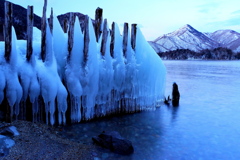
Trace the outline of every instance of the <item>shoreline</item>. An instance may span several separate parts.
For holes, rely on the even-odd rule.
[[[11,147],[8,156],[2,157],[4,160],[13,159],[25,160],[30,159],[87,159],[85,160],[98,158],[100,155],[97,150],[97,146],[93,144],[86,144],[82,143],[74,142],[68,139],[63,138],[58,135],[58,132],[61,132],[61,127],[52,127],[45,124],[28,122],[29,121],[25,121],[18,120],[9,124],[15,126],[20,134],[20,135],[12,138],[15,142],[15,146]]]

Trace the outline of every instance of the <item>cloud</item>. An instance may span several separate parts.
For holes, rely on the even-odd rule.
[[[221,5],[217,2],[209,2],[211,3],[207,3],[200,5],[197,6],[198,12],[207,14],[214,11],[216,9]]]
[[[228,19],[220,21],[211,22],[206,25],[210,28],[218,28],[226,29],[230,29],[234,28],[232,27],[237,28],[235,27],[240,25],[240,17],[238,16],[235,16],[231,17]]]
[[[230,14],[233,15],[240,15],[240,10],[235,10],[237,11],[234,11]]]

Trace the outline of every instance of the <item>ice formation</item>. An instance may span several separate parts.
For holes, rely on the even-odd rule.
[[[112,32],[109,28],[106,43],[106,50],[104,55],[101,54],[100,48],[103,37],[100,36],[99,42],[96,42],[94,28],[91,19],[88,19],[89,41],[87,57],[84,57],[84,32],[82,32],[78,18],[75,19],[73,39],[73,46],[70,54],[68,51],[68,37],[63,31],[55,15],[54,19],[52,34],[47,23],[46,42],[46,60],[42,61],[40,57],[41,47],[41,43],[39,38],[40,32],[34,28],[33,39],[33,54],[29,62],[26,59],[26,42],[17,40],[14,28],[12,31],[13,38],[10,62],[6,62],[4,56],[4,42],[0,42],[0,104],[6,99],[11,109],[11,114],[18,117],[20,110],[27,108],[27,99],[29,99],[32,110],[32,119],[36,120],[43,110],[45,112],[45,122],[52,125],[56,123],[60,124],[65,124],[68,118],[73,123],[79,122],[83,120],[89,120],[98,117],[121,112],[127,113],[150,109],[154,109],[157,102],[163,99],[165,86],[166,69],[160,58],[147,42],[138,27],[136,33],[136,45],[135,49],[131,48],[130,33],[128,33],[127,47],[125,57],[123,54],[123,39],[117,24],[113,25],[114,32],[113,51],[110,50]],[[69,117],[65,116],[68,109]]]

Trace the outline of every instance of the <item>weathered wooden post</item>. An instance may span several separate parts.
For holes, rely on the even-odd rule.
[[[111,38],[110,49],[110,53],[113,58],[114,58],[114,50],[115,36],[115,22],[113,22],[112,25]]]
[[[89,22],[89,18],[86,14],[84,24],[85,24],[84,37],[84,50],[83,48],[84,56],[84,64],[86,64],[88,58],[89,44],[90,40],[89,31],[89,23],[92,23],[90,22]]]
[[[106,46],[108,35],[108,31],[109,33],[107,26],[107,19],[104,19],[103,33],[102,37],[101,48],[100,52],[101,50],[101,55],[104,56],[106,51]]]
[[[53,8],[51,8],[51,13],[49,21],[49,25],[51,33],[54,33],[52,32],[53,30]]]
[[[136,40],[137,28],[137,24],[132,24],[131,29],[131,45],[133,49],[134,50],[135,50],[136,44]]]
[[[68,29],[68,20],[66,19],[64,19],[63,25],[63,29],[64,33],[67,33]]]
[[[28,62],[30,61],[32,54],[33,50],[32,45],[33,27],[34,18],[33,7],[34,6],[28,6],[27,13],[27,49],[26,58]]]
[[[103,9],[98,7],[95,12],[95,29],[96,41],[97,43],[101,34],[102,30],[101,25],[102,27],[102,17]]]
[[[68,60],[70,60],[72,50],[74,41],[73,39],[74,37],[74,29],[75,17],[74,13],[71,12],[70,15],[69,19],[69,23],[68,38],[68,52],[69,52],[68,56]]]
[[[45,61],[46,57],[46,16],[47,4],[47,0],[44,0],[43,15],[42,15],[41,34],[42,34],[41,41],[41,58],[43,62]]]
[[[12,43],[12,21],[13,17],[12,8],[12,3],[5,1],[4,5],[5,13],[4,31],[5,48],[5,52],[4,56],[6,61],[9,62],[11,57]],[[13,108],[7,102],[5,108],[6,106],[6,122],[12,122]]]
[[[7,62],[9,62],[10,61],[12,45],[12,22],[13,16],[12,3],[11,3],[7,1],[5,1],[5,15],[4,32],[5,48],[5,54],[4,56]]]
[[[123,54],[125,58],[126,56],[127,47],[128,39],[128,32],[129,28],[128,27],[128,23],[124,23],[123,36],[123,45],[122,43],[123,50]]]

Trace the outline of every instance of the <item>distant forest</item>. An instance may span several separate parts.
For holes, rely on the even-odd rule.
[[[239,60],[240,58],[240,52],[236,53],[232,52],[232,50],[231,49],[219,47],[211,50],[210,49],[206,49],[199,52],[195,52],[188,49],[178,49],[173,51],[161,52],[157,54],[163,59],[168,60],[181,60],[194,59],[213,60]]]

